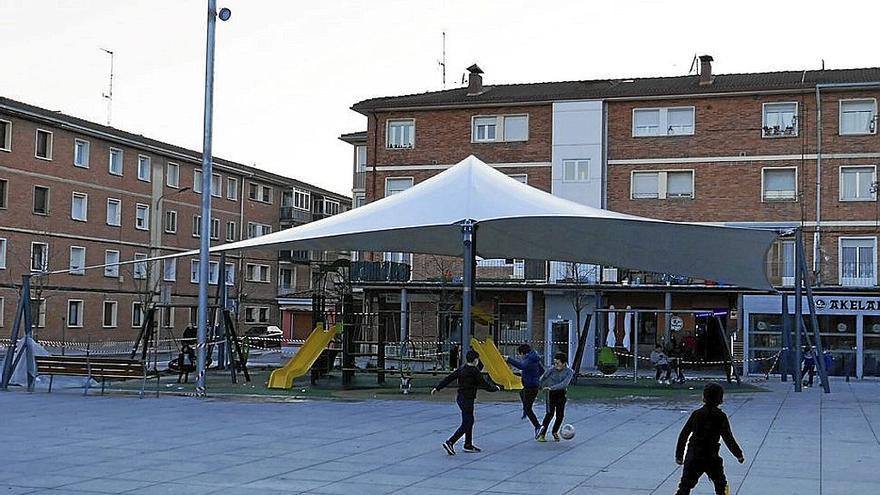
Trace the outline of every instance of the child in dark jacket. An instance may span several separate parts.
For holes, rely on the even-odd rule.
[[[522,418],[528,417],[535,431],[535,436],[539,435],[541,428],[541,424],[533,410],[533,406],[540,389],[540,379],[544,372],[540,356],[527,344],[521,344],[517,350],[518,360],[508,357],[507,362],[514,367],[522,371],[521,376],[523,388],[520,392],[520,396],[523,407],[523,413]]]
[[[565,405],[567,401],[566,390],[574,374],[573,370],[567,366],[567,354],[559,352],[555,354],[553,360],[553,366],[542,375],[540,382],[543,389],[547,391],[546,411],[541,430],[537,433],[536,440],[542,442],[546,441],[546,434],[551,421],[555,417],[552,434],[555,441],[560,441],[559,430],[564,419]]]
[[[676,463],[684,466],[678,490],[675,495],[688,495],[696,485],[700,477],[705,473],[713,483],[717,495],[726,494],[727,482],[723,467],[723,461],[719,455],[720,439],[724,441],[727,447],[740,463],[744,463],[744,456],[731,431],[729,421],[725,413],[717,407],[723,402],[723,389],[719,384],[711,382],[705,386],[703,394],[704,406],[693,412],[678,437],[675,455]],[[685,458],[685,444],[687,444],[687,454]]]
[[[464,435],[465,443],[463,448],[464,452],[480,452],[481,450],[473,444],[474,404],[478,388],[493,392],[500,390],[497,385],[488,383],[478,369],[479,355],[475,350],[469,350],[466,355],[467,363],[447,376],[431,391],[432,395],[444,388],[454,380],[458,380],[458,392],[456,401],[461,411],[462,420],[460,426],[449,439],[441,445],[449,455],[455,455],[454,444]]]

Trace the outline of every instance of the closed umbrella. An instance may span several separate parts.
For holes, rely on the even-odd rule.
[[[633,311],[626,311],[624,318],[624,330],[623,347],[630,351],[631,349],[631,345],[630,338],[632,329],[632,325]],[[631,306],[628,305],[625,309],[630,310]]]
[[[612,304],[609,308],[608,319],[606,342],[606,347],[616,347],[616,313],[614,312],[615,308]]]

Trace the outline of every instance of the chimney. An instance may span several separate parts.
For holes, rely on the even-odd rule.
[[[699,84],[702,86],[711,85],[714,80],[712,73],[712,69],[711,64],[713,60],[713,57],[709,55],[699,55],[700,63],[700,77]]]
[[[483,93],[482,80],[482,75],[483,71],[479,68],[477,64],[474,64],[466,69],[469,73],[468,82],[468,89],[467,96],[475,96]]]

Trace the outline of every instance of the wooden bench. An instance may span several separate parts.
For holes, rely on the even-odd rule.
[[[139,396],[143,397],[147,376],[155,376],[157,380],[156,394],[158,398],[160,373],[148,372],[143,362],[134,359],[112,358],[98,358],[87,356],[69,356],[51,355],[51,356],[35,356],[38,375],[46,375],[50,376],[49,392],[51,392],[54,375],[79,376],[91,379],[100,379],[102,396],[105,389],[106,380],[116,380],[139,379],[143,381]],[[86,380],[84,391],[85,396],[88,392],[90,380]]]

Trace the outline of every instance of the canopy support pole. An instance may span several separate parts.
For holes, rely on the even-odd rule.
[[[803,243],[802,231],[798,227],[795,234],[795,266],[794,281],[795,285],[794,318],[794,352],[792,353],[795,379],[794,388],[795,392],[802,392],[802,345],[801,338],[802,334],[801,330],[803,326],[802,273],[801,266],[805,264],[805,260],[802,259],[803,255],[803,248],[798,248],[798,243]]]
[[[0,382],[0,388],[7,390],[15,369],[24,355],[27,365],[27,388],[28,392],[33,392],[36,375],[36,368],[33,350],[33,326],[31,307],[31,273],[22,275],[22,289],[13,327],[3,365],[2,382]],[[24,331],[22,346],[16,354],[20,326]]]
[[[474,223],[470,220],[465,220],[462,224],[463,256],[463,284],[462,307],[462,356],[466,361],[466,356],[470,348],[470,341],[472,329],[472,308],[474,293],[474,278],[475,252],[473,248],[475,233]]]

